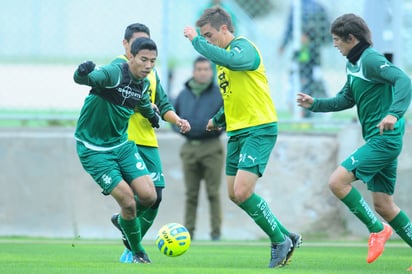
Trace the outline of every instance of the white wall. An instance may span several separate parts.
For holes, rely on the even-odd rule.
[[[0,185],[0,235],[57,237],[106,238],[119,238],[118,233],[110,223],[110,216],[119,209],[113,199],[102,195],[99,188],[82,168],[76,154],[73,136],[73,129],[28,129],[14,130],[0,129],[0,164],[1,168]],[[276,216],[289,230],[302,232],[307,235],[321,233],[336,238],[342,237],[346,232],[353,236],[366,236],[367,231],[341,204],[330,192],[327,186],[327,178],[343,156],[352,151],[359,141],[359,132],[356,128],[345,128],[342,136],[324,135],[280,134],[266,172],[257,185],[256,192],[266,198]],[[154,238],[156,231],[166,222],[183,222],[184,202],[184,187],[178,151],[183,140],[179,135],[171,132],[162,132],[158,134],[167,185],[158,217],[148,234],[147,239]],[[228,200],[224,181],[221,190],[224,217],[222,237],[228,239],[257,239],[265,236],[246,214]],[[410,126],[405,139],[404,149],[399,160],[399,177],[395,199],[404,210],[411,216],[412,210],[408,195],[412,190],[412,186],[409,182],[412,175],[412,130]],[[209,239],[209,224],[208,205],[205,200],[205,194],[202,190],[198,216],[197,239]],[[360,182],[355,184],[364,192],[365,188]]]

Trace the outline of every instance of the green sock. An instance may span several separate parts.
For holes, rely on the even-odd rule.
[[[277,225],[282,233],[289,236],[290,232],[283,226],[277,218],[275,218],[275,220],[277,224]]]
[[[139,217],[143,215],[143,214],[148,208],[142,205],[139,200],[137,195],[133,196],[135,197],[136,205],[136,216]]]
[[[137,218],[135,218],[131,220],[127,220],[123,219],[120,214],[119,219],[119,223],[128,241],[133,252],[134,253],[135,253],[140,251],[138,247],[141,240],[140,223],[139,223]]]
[[[144,211],[142,215],[138,218],[140,223],[141,229],[141,238],[143,239],[144,236],[152,225],[156,216],[157,216],[158,210],[158,208],[152,209],[154,208],[150,208],[145,211]],[[140,242],[138,246],[139,251],[145,253],[145,250],[143,246]]]
[[[140,223],[141,227],[141,231],[142,239],[144,236],[152,225],[156,216],[157,216],[158,210],[158,208],[148,208],[139,218]]]
[[[383,224],[377,218],[358,190],[354,187],[352,187],[351,191],[341,200],[349,209],[355,216],[357,216],[360,221],[366,225],[370,233],[379,232],[383,230]]]
[[[249,198],[238,206],[243,209],[255,222],[269,237],[273,243],[282,243],[285,239],[284,235],[280,229],[278,223],[279,223],[266,202],[266,201],[256,194],[254,192]]]
[[[408,216],[401,210],[397,216],[391,221],[389,223],[391,227],[393,227],[396,233],[411,247],[412,247],[412,225],[410,220]]]
[[[147,211],[149,211],[149,209],[141,204],[137,195],[135,195],[136,207],[136,214],[138,221],[140,229],[140,240],[137,246],[138,253],[139,252],[146,252],[141,242],[141,240],[153,222],[152,220],[152,222],[149,227],[148,227],[142,219],[146,214]],[[143,226],[145,229],[145,231],[143,231]]]

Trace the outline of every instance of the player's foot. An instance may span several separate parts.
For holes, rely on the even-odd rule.
[[[292,246],[286,257],[284,264],[285,265],[289,264],[291,262],[291,258],[296,248],[299,248],[302,244],[302,236],[299,234],[291,232],[289,235],[289,239],[290,238],[292,242]]]
[[[383,252],[384,250],[384,246],[386,242],[391,236],[393,232],[392,228],[387,224],[383,223],[384,228],[381,232],[373,233],[370,234],[368,243],[369,249],[368,251],[367,262],[370,263],[374,262]]]
[[[151,263],[151,261],[146,253],[142,252],[139,252],[137,253],[133,256],[132,263],[149,264]]]
[[[111,218],[111,221],[116,228],[121,232],[122,236],[122,240],[125,247],[129,250],[131,250],[131,248],[121,228],[118,219],[119,221],[119,213],[115,213],[117,214],[113,214]]]
[[[120,257],[119,261],[123,263],[132,263],[133,259],[133,255],[132,251],[126,248],[125,249],[121,256]]]
[[[406,270],[408,271],[412,271],[412,266],[411,266]]]
[[[292,242],[290,238],[286,236],[284,242],[277,244],[272,243],[271,250],[271,259],[269,264],[269,268],[281,267],[285,264],[286,258],[288,254],[292,247]]]

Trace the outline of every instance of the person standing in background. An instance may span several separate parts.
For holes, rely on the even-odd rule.
[[[218,87],[213,79],[212,63],[204,57],[200,56],[194,60],[193,69],[193,76],[185,83],[184,88],[177,97],[174,103],[175,110],[178,115],[190,121],[192,128],[190,132],[182,135],[187,139],[181,148],[180,155],[182,161],[185,185],[186,189],[185,214],[185,225],[193,239],[196,226],[196,220],[199,195],[202,180],[204,180],[209,204],[211,231],[210,235],[212,240],[219,240],[221,236],[222,210],[221,207],[220,190],[223,166],[224,154],[224,149],[219,137],[223,130],[211,131],[206,131],[206,126],[209,119],[223,106],[222,98]]]
[[[129,140],[133,141],[136,145],[140,155],[145,163],[154,183],[157,195],[157,199],[155,203],[138,217],[141,227],[142,239],[153,223],[157,215],[162,198],[162,192],[165,186],[165,181],[158,147],[158,143],[155,131],[147,120],[141,113],[137,112],[131,116],[127,132]],[[170,123],[177,126],[182,135],[190,131],[190,123],[186,120],[179,117],[175,112],[173,107],[169,101],[167,94],[163,89],[156,69],[154,67],[146,77],[149,81],[148,92],[153,107],[161,118]],[[146,25],[139,23],[135,23],[128,26],[125,31],[123,43],[125,53],[112,61],[112,63],[127,63],[131,56],[130,47],[135,39],[142,37],[150,38],[150,30]],[[133,255],[130,246],[125,238],[123,233],[118,224],[118,212],[112,216],[112,222],[122,233],[125,249],[123,253],[120,257],[120,261],[126,263],[132,261]],[[140,252],[143,254],[146,261],[151,262],[143,246],[139,245]]]
[[[321,51],[323,46],[331,42],[331,36],[329,31],[330,21],[325,7],[315,0],[300,0],[301,22],[301,33],[300,48],[293,52],[292,58],[292,62],[297,65],[297,72],[299,75],[300,87],[300,91],[313,96],[320,97],[326,97],[326,90],[321,71]],[[294,22],[294,12],[295,8],[293,5],[290,9],[281,45],[278,50],[278,54],[282,55],[288,45],[290,45],[293,39],[295,29]],[[291,73],[291,87],[287,99],[290,110],[294,110],[294,100],[296,93],[296,89],[293,85],[292,77],[293,71]],[[311,112],[303,108],[302,117],[307,118],[311,117]]]

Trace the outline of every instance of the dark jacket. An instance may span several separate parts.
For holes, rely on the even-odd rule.
[[[216,114],[223,104],[221,93],[217,85],[213,81],[198,97],[194,94],[188,84],[190,80],[188,80],[185,84],[183,89],[176,98],[174,104],[175,112],[182,118],[188,120],[191,126],[191,131],[183,135],[190,140],[201,140],[215,138],[219,137],[222,131],[206,131],[206,127],[208,120],[212,118],[214,114]],[[177,128],[173,127],[176,131]]]

